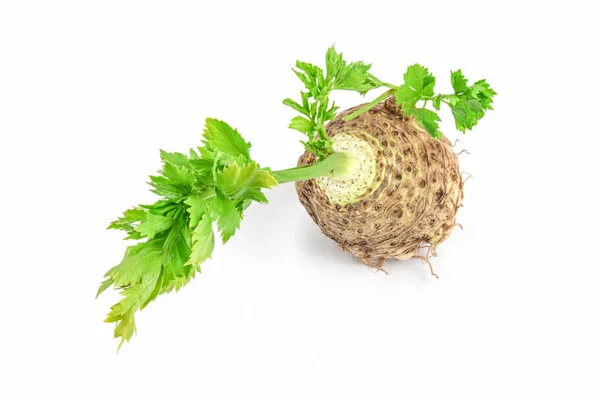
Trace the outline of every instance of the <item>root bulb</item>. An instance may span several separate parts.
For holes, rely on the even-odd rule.
[[[384,272],[383,265],[387,259],[394,258],[404,260],[411,258],[420,246],[429,246],[428,254],[424,261],[428,262],[432,275],[436,276],[429,260],[430,255],[436,255],[437,245],[446,240],[456,223],[456,212],[462,204],[463,194],[463,176],[459,170],[458,157],[453,151],[450,141],[446,138],[434,139],[410,116],[403,116],[395,104],[395,99],[391,98],[352,120],[344,121],[344,117],[362,107],[358,106],[339,114],[327,127],[327,134],[335,141],[337,135],[355,136],[369,145],[375,157],[376,168],[372,182],[355,191],[351,197],[338,196],[331,199],[318,180],[297,181],[296,187],[299,198],[304,207],[326,236],[330,237],[365,264]],[[299,165],[307,165],[316,162],[315,156],[307,152],[299,159]]]

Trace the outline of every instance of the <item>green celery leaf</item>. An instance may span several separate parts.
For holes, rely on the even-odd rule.
[[[198,160],[200,157],[196,151],[193,148],[189,150],[189,159],[192,160]]]
[[[157,282],[158,277],[160,273],[161,267],[160,263],[149,265],[144,275],[141,280],[124,289],[121,293],[124,297],[120,302],[111,307],[111,311],[107,319],[107,322],[114,322],[127,313],[132,310],[135,311],[142,305],[151,294]]]
[[[422,94],[429,97],[434,95],[434,89],[436,81],[435,77],[434,77],[430,74],[429,74],[424,77]]]
[[[189,217],[185,210],[185,206],[181,205],[174,216],[173,223],[164,240],[162,247],[162,252],[161,261],[163,265],[167,264],[172,256],[173,249],[176,244],[176,242],[182,239],[182,235],[186,232],[189,234],[188,226],[189,224]]]
[[[110,276],[114,281],[114,287],[130,285],[140,281],[150,268],[150,270],[161,264],[161,255],[162,241],[157,239],[139,243],[133,246],[129,246],[126,250],[124,257],[120,264],[110,271]]]
[[[467,83],[468,81],[464,76],[461,70],[459,68],[459,70],[451,72],[451,83],[454,90],[455,94],[459,94],[467,91]]]
[[[205,213],[194,230],[192,236],[192,249],[189,260],[185,263],[188,265],[198,266],[208,258],[211,256],[214,246],[214,234],[212,228],[212,220],[209,214]]]
[[[289,126],[289,128],[297,130],[303,133],[307,133],[311,131],[314,127],[314,123],[307,119],[300,116],[295,116],[292,120]]]
[[[447,96],[451,110],[455,120],[456,129],[464,133],[468,129],[472,129],[485,114],[486,110],[492,110],[493,97],[496,93],[485,80],[476,81],[472,86],[468,86],[468,80],[463,76],[461,69],[451,73],[451,81],[455,94]]]
[[[160,215],[169,215],[178,208],[178,203],[174,202],[170,200],[160,200],[150,205],[141,205],[141,207],[155,214]]]
[[[114,332],[114,338],[122,338],[118,348],[117,352],[122,346],[125,341],[129,342],[131,338],[136,331],[135,320],[134,316],[135,310],[131,310],[130,312],[121,315],[117,318],[107,318],[104,322],[117,322]]]
[[[292,70],[305,86],[306,89],[311,90],[315,87],[315,83],[311,82],[310,78],[306,75],[298,70],[292,69]]]
[[[236,207],[236,203],[219,191],[217,193],[213,200],[213,218],[217,219],[217,223],[219,230],[221,233],[221,237],[224,244],[228,241],[230,237],[234,235],[236,230],[239,228],[241,220],[241,212]]]
[[[178,200],[185,197],[190,193],[195,182],[193,174],[189,169],[168,163],[165,163],[162,170],[158,172],[162,175],[156,176],[150,176],[150,185],[154,187],[153,192],[168,199]]]
[[[133,224],[134,224],[145,219],[146,217],[146,211],[138,207],[126,210],[123,214],[123,216],[112,222],[110,224],[107,229],[112,229],[123,230],[129,233],[135,230]]]
[[[404,84],[398,87],[395,94],[397,103],[402,105],[402,109],[404,113],[409,115],[413,113],[413,109],[418,101],[423,99],[423,97],[430,97],[434,95],[435,79],[428,71],[428,69],[418,64],[415,64],[408,67],[404,75]]]
[[[162,160],[166,163],[182,167],[189,167],[189,161],[188,157],[181,153],[174,152],[170,153],[160,149],[160,156]]]
[[[223,121],[217,120],[218,119],[207,118],[206,121],[204,133],[204,143],[208,146],[235,157],[241,155],[248,159],[250,158],[249,151],[251,145],[242,138],[238,131]]]
[[[333,82],[333,89],[342,90],[352,90],[364,94],[370,90],[379,87],[379,83],[373,80],[369,72],[371,65],[361,61],[353,62],[348,65],[343,58],[343,54],[336,51],[335,46],[331,46],[327,51],[326,56],[326,60],[327,82]]]
[[[332,104],[330,108],[326,111],[325,116],[325,120],[332,120],[336,117],[338,109],[340,108],[335,105],[335,102],[332,102]]]
[[[418,64],[413,64],[407,68],[407,70],[404,75],[404,83],[409,86],[413,88],[420,95],[423,91],[424,87],[429,85],[435,82],[435,80],[431,74],[429,74],[428,69]]]
[[[266,202],[266,199],[259,189],[264,188],[269,188],[278,184],[275,178],[266,170],[260,168],[256,163],[252,162],[247,165],[239,166],[236,162],[228,166],[221,171],[217,172],[217,183],[223,192],[229,197],[233,199],[238,199],[249,198],[261,202]]]
[[[296,61],[296,68],[302,70],[309,81],[311,86],[314,87],[318,85],[319,83],[324,81],[323,72],[321,68],[310,63],[300,61]],[[306,87],[309,88],[309,86]]]
[[[439,111],[440,110],[440,106],[442,98],[442,97],[443,96],[439,95],[435,97],[432,102],[435,109]]]
[[[465,133],[466,129],[471,125],[472,116],[470,111],[463,102],[459,101],[454,105],[451,104],[450,107],[455,120],[455,125],[457,129],[463,133]]]
[[[334,88],[341,90],[352,90],[364,94],[370,90],[379,87],[380,85],[372,80],[369,73],[371,66],[370,64],[365,64],[359,61],[360,62],[354,62],[342,68],[341,69],[336,76]]]
[[[284,99],[283,104],[288,106],[300,113],[304,115],[309,117],[309,111],[304,107],[299,104],[293,100],[289,98],[285,98],[287,99]]]
[[[123,299],[113,306],[104,322],[117,322],[114,334],[115,338],[121,338],[119,349],[125,341],[129,341],[136,330],[134,317],[134,313],[143,306],[152,295],[155,290],[161,269],[160,263],[149,265],[144,275],[140,281],[122,290],[121,292]]]
[[[185,265],[190,258],[191,252],[191,235],[189,229],[185,225],[179,233],[179,238],[173,241],[171,248],[171,256],[167,262],[163,264],[164,274],[159,294],[168,293],[174,289],[177,291],[187,283],[194,277],[196,272],[200,270],[199,266]]]
[[[343,53],[337,53],[334,45],[327,49],[326,56],[326,69],[327,77],[335,77],[341,68],[345,67],[346,63],[343,59]]]
[[[163,288],[165,270],[164,265],[161,269],[159,274],[155,285],[154,288],[146,298],[142,304],[140,305],[139,310],[143,310],[150,302],[156,299],[156,298],[161,292],[162,286]]]
[[[423,108],[418,108],[413,111],[414,118],[418,121],[420,125],[424,127],[431,136],[435,138],[439,138],[442,137],[442,133],[439,130],[439,126],[437,121],[440,121],[438,114],[433,111]]]
[[[190,220],[189,223],[190,228],[194,228],[198,223],[203,215],[206,211],[208,205],[208,201],[215,195],[213,188],[210,188],[201,194],[195,194],[190,196],[185,200],[185,204],[189,206],[188,211]]]
[[[190,160],[190,168],[196,176],[201,176],[205,175],[210,172],[212,167],[213,163],[212,159],[201,158],[197,159]]]
[[[482,118],[485,113],[485,111],[482,105],[478,99],[468,99],[464,100],[465,105],[477,116],[477,119]]]
[[[412,113],[413,108],[420,98],[419,94],[412,88],[405,84],[398,87],[395,93],[397,104],[402,105],[402,109],[404,113],[408,114]]]
[[[97,292],[96,297],[97,299],[100,294],[101,294],[109,287],[113,284],[114,280],[110,277],[109,277],[101,283]]]
[[[156,215],[151,213],[148,213],[145,220],[140,222],[138,226],[136,226],[135,230],[145,237],[152,239],[156,234],[166,230],[172,226],[173,222],[171,218],[160,215]]]
[[[492,110],[491,104],[493,103],[493,97],[497,94],[484,79],[476,82],[472,85],[470,92],[471,96],[477,98],[483,108],[488,110]]]

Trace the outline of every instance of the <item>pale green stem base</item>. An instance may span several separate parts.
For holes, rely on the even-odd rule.
[[[300,181],[312,179],[322,176],[337,177],[342,178],[351,176],[355,172],[356,164],[356,158],[349,153],[338,152],[330,155],[324,159],[314,164],[277,171],[272,171],[271,175],[276,179],[279,184],[290,182]]]

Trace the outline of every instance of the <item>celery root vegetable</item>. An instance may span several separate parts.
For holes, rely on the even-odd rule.
[[[283,103],[301,114],[292,119],[290,127],[307,135],[303,143],[305,150],[296,167],[278,171],[262,167],[250,157],[250,144],[226,122],[210,118],[206,120],[202,145],[186,154],[161,151],[163,166],[158,176],[150,176],[150,184],[160,199],[153,204],[141,205],[125,211],[122,217],[112,222],[108,228],[121,230],[137,244],[128,247],[121,262],[106,273],[97,295],[112,286],[124,297],[110,309],[106,322],[115,322],[115,337],[128,342],[136,330],[134,315],[161,294],[180,289],[200,271],[200,265],[213,254],[216,230],[224,244],[238,230],[246,208],[253,202],[267,203],[263,189],[294,181],[300,201],[323,232],[367,265],[380,269],[388,258],[405,259],[414,257],[419,248],[426,246],[435,253],[436,246],[447,238],[456,225],[456,211],[462,205],[463,185],[456,154],[439,129],[437,112],[443,104],[450,108],[458,131],[471,130],[492,106],[494,92],[484,79],[470,85],[460,70],[451,72],[452,94],[436,94],[434,90],[436,80],[427,69],[417,64],[409,66],[399,87],[382,81],[370,73],[370,66],[360,61],[349,63],[332,47],[326,52],[326,69],[298,60],[294,72],[304,85],[298,102],[288,98]],[[350,90],[363,94],[382,87],[387,89],[372,101],[340,113],[329,97],[335,90]]]
[[[413,257],[418,248],[424,245],[435,246],[446,239],[456,224],[455,217],[458,208],[461,204],[463,183],[460,175],[457,158],[447,138],[435,139],[410,117],[405,117],[392,97],[357,118],[347,121],[342,118],[360,107],[339,114],[327,128],[335,150],[342,150],[352,145],[364,154],[368,160],[362,174],[341,180],[323,177],[307,181],[298,181],[296,185],[300,201],[323,232],[366,264],[381,269],[386,259],[394,258],[402,260]],[[316,159],[312,153],[306,152],[300,159],[300,165],[312,164]]]

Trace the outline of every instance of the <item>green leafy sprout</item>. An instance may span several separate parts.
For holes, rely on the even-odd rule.
[[[336,117],[338,108],[329,98],[334,90],[353,90],[363,95],[376,88],[387,87],[386,91],[364,107],[348,116],[348,120],[356,117],[393,95],[405,115],[414,117],[434,138],[441,138],[438,112],[442,103],[450,107],[458,130],[462,132],[473,128],[491,107],[495,93],[483,79],[469,86],[460,69],[451,73],[452,94],[434,94],[435,79],[426,68],[416,64],[407,68],[402,85],[396,86],[383,82],[370,73],[371,65],[361,61],[348,63],[333,45],[326,52],[326,70],[309,63],[297,61],[294,71],[306,88],[300,94],[300,103],[288,98],[283,103],[301,114],[292,119],[290,127],[307,135],[302,142],[306,150],[316,155],[318,160],[315,164],[278,171],[263,168],[250,157],[250,143],[246,142],[239,132],[223,121],[210,118],[206,120],[202,145],[186,154],[160,150],[162,167],[158,175],[149,177],[152,191],[160,197],[155,203],[134,207],[125,211],[121,217],[111,223],[108,228],[124,231],[126,238],[137,242],[127,248],[121,262],[107,272],[97,292],[97,296],[112,286],[123,297],[110,310],[105,322],[115,323],[114,337],[121,339],[119,346],[130,339],[136,330],[135,313],[143,309],[159,295],[179,290],[201,271],[200,265],[211,256],[215,245],[215,229],[225,244],[239,228],[245,209],[253,202],[268,203],[263,191],[283,183],[312,179],[320,176],[347,177],[354,175],[355,158],[350,154],[334,152],[325,125]],[[427,107],[430,103],[434,110]]]
[[[487,110],[492,110],[493,97],[496,93],[483,78],[470,86],[460,69],[451,73],[451,82],[454,93],[448,94],[435,94],[436,79],[426,68],[418,64],[409,66],[404,75],[404,82],[398,86],[383,82],[370,73],[371,65],[361,61],[348,63],[344,59],[342,53],[337,53],[333,45],[327,51],[325,72],[319,67],[306,62],[297,61],[294,72],[306,87],[300,94],[301,101],[297,102],[289,98],[282,102],[302,114],[293,118],[289,127],[306,134],[307,140],[302,142],[306,150],[322,159],[333,153],[331,142],[326,132],[326,123],[335,118],[338,107],[333,103],[329,103],[331,93],[335,90],[346,90],[355,91],[363,95],[373,89],[384,87],[389,88],[363,108],[345,117],[346,120],[350,120],[366,112],[389,97],[394,96],[398,105],[401,105],[404,115],[414,117],[427,132],[436,139],[442,137],[439,127],[440,118],[438,114],[442,103],[449,106],[454,117],[456,128],[464,134],[467,129],[471,130],[484,115]],[[427,107],[430,102],[433,109]]]

